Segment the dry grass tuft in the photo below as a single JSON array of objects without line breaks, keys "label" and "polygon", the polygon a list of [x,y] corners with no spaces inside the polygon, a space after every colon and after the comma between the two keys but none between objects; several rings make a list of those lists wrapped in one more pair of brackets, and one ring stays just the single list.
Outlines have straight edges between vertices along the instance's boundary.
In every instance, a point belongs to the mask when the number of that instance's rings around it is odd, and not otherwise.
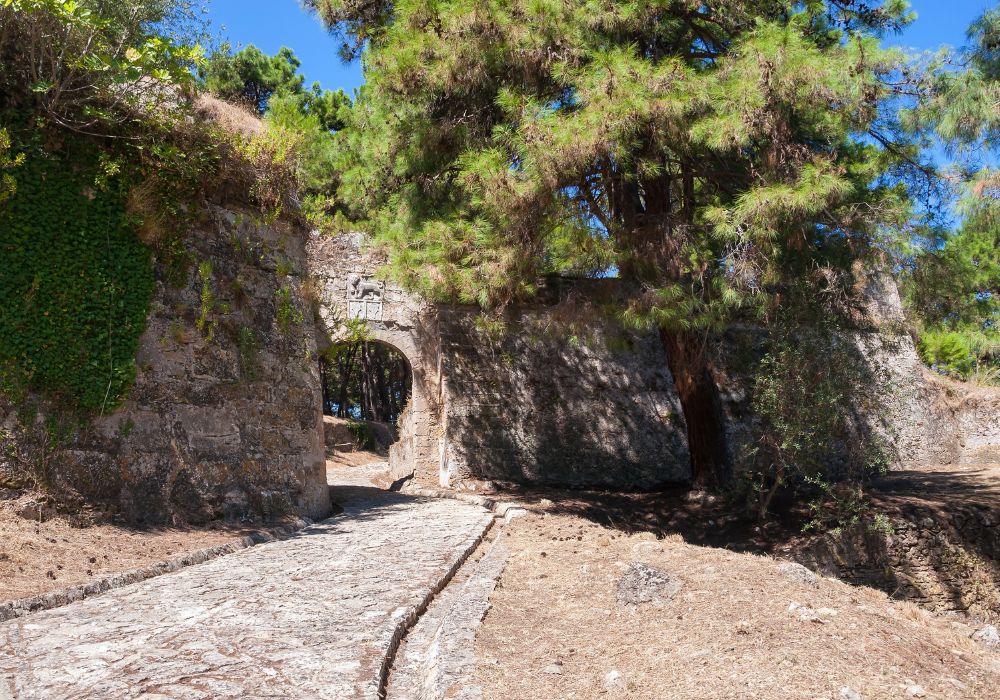
[{"label": "dry grass tuft", "polygon": [[897,604],[896,607],[900,618],[911,621],[920,626],[926,627],[932,615],[926,610],[911,602],[904,601]]},{"label": "dry grass tuft", "polygon": [[245,137],[259,136],[264,130],[264,126],[261,120],[247,108],[229,103],[209,94],[199,94],[195,100],[194,104],[196,112],[201,118],[217,125],[225,131]]}]

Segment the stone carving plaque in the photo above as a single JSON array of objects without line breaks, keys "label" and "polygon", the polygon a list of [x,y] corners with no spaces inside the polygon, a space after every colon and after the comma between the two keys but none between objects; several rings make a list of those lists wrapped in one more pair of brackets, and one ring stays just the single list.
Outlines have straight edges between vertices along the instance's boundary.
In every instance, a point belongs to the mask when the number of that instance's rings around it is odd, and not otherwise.
[{"label": "stone carving plaque", "polygon": [[382,321],[383,315],[383,299],[385,286],[384,282],[377,281],[352,272],[347,279],[348,318],[357,320]]}]

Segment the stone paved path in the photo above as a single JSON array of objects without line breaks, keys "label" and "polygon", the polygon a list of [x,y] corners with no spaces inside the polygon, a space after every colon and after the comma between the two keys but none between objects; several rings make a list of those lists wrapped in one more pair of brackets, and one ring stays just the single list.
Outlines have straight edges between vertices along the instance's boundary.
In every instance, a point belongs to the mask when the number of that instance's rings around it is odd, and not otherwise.
[{"label": "stone paved path", "polygon": [[493,515],[480,508],[453,500],[413,498],[361,486],[347,486],[334,490],[335,500],[346,509],[343,514],[312,526],[284,541],[269,543],[54,610],[30,615],[0,627],[0,697],[55,700],[102,699],[328,698],[334,700],[377,697],[381,666],[401,619],[410,618],[488,528]]}]

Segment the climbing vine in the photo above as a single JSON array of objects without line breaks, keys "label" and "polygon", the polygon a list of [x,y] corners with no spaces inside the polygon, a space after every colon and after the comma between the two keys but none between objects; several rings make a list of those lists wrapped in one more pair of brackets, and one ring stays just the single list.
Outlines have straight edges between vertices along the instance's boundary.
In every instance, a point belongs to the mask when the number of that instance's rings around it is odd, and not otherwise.
[{"label": "climbing vine", "polygon": [[105,413],[120,403],[136,372],[134,359],[139,337],[144,327],[154,283],[150,251],[136,236],[134,223],[127,214],[125,178],[102,170],[97,150],[83,145],[54,154],[38,152],[10,171],[17,187],[0,212],[0,335],[0,367],[4,383],[44,391],[63,400],[66,406],[87,413]]}]

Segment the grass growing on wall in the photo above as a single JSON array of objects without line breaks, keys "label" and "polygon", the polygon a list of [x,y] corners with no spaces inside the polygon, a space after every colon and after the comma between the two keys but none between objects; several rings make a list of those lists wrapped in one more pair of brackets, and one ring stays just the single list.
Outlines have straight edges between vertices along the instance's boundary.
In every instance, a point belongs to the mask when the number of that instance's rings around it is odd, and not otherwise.
[{"label": "grass growing on wall", "polygon": [[17,184],[13,196],[0,207],[0,366],[7,384],[13,382],[63,398],[70,407],[86,413],[105,413],[119,404],[135,376],[135,357],[139,336],[143,332],[154,284],[150,250],[137,239],[126,211],[123,185],[117,178],[101,178],[97,154],[75,150],[70,154],[33,156],[11,172]]}]

